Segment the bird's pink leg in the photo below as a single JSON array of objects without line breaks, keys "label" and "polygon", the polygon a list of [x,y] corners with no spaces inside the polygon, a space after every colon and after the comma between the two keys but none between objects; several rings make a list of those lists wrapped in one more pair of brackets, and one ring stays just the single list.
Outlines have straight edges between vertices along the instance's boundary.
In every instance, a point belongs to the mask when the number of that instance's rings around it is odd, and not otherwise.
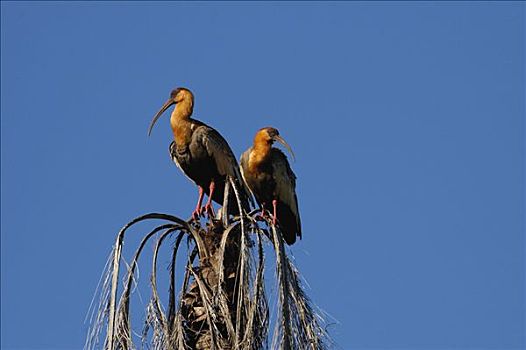
[{"label": "bird's pink leg", "polygon": [[214,180],[212,180],[209,187],[209,197],[204,209],[204,211],[210,216],[208,217],[213,217],[215,216],[213,207],[212,202],[213,193],[215,188],[215,185]]},{"label": "bird's pink leg", "polygon": [[273,223],[274,227],[276,224],[276,220],[277,216],[276,217],[277,209],[277,201],[275,198],[272,202],[273,206]]},{"label": "bird's pink leg", "polygon": [[204,194],[203,188],[200,186],[198,186],[199,194],[198,201],[195,209],[192,213],[192,217],[196,220],[199,220],[199,218],[201,211],[202,202]]},{"label": "bird's pink leg", "polygon": [[266,219],[265,207],[265,203],[261,203],[261,209],[259,213],[257,215],[256,213],[255,219],[258,221],[265,221]]}]

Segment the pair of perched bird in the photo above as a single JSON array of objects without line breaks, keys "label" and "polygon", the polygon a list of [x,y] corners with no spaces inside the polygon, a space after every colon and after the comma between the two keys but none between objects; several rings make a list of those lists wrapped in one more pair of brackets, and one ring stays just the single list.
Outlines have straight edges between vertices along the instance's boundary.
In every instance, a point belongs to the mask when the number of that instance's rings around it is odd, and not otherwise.
[{"label": "pair of perched bird", "polygon": [[[198,186],[200,196],[192,216],[197,219],[204,212],[213,215],[212,201],[223,204],[225,185],[228,177],[232,178],[240,192],[243,208],[248,209],[253,194],[262,209],[262,214],[272,206],[272,219],[274,224],[279,223],[284,239],[289,245],[294,243],[297,236],[301,238],[301,227],[295,186],[296,178],[284,153],[271,145],[276,141],[284,145],[294,158],[290,147],[280,135],[277,129],[270,127],[260,129],[256,134],[252,146],[241,155],[240,168],[232,151],[226,140],[214,129],[200,121],[191,118],[193,111],[194,97],[191,91],[185,88],[176,88],[171,93],[169,98],[154,117],[150,125],[148,135],[159,118],[170,106],[175,105],[170,121],[174,139],[170,146],[171,157],[178,167]],[[202,203],[204,194],[208,195],[208,200],[203,208]],[[234,196],[229,202],[236,209]]]}]

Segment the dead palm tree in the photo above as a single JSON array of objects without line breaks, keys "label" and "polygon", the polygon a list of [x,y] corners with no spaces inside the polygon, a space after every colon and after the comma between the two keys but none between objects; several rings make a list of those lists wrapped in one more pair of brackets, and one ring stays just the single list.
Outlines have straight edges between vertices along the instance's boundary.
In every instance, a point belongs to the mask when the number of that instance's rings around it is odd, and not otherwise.
[{"label": "dead palm tree", "polygon": [[[124,226],[119,233],[98,289],[98,304],[91,308],[91,325],[86,342],[85,349],[103,348],[108,350],[141,348],[173,349],[326,349],[331,343],[320,312],[315,312],[301,285],[298,272],[289,258],[285,249],[281,230],[270,220],[263,219],[258,211],[230,217],[226,211],[220,211],[216,220],[209,220],[205,226],[194,220],[186,221],[168,214],[151,213],[138,217]],[[151,296],[145,311],[144,329],[139,341],[134,341],[131,324],[130,297],[134,288],[139,258],[145,246],[154,238],[151,280]],[[123,262],[122,249],[128,230],[134,225],[149,220],[164,221],[144,236],[129,264],[125,266],[123,283],[119,284]],[[172,243],[167,306],[163,306],[157,286],[157,265],[160,246]],[[268,291],[265,285],[265,268],[273,262],[275,266],[277,283],[277,305],[275,313],[269,311]],[[223,208],[228,208],[229,191],[233,190],[239,211],[243,212],[239,193],[234,180],[230,179],[225,187]],[[176,259],[181,250],[186,251],[184,273],[179,292],[176,287]],[[270,264],[265,261],[268,254],[274,256]],[[181,249],[182,240],[186,240],[186,249]],[[105,328],[104,340],[100,340]],[[273,323],[273,332],[268,331]]]}]

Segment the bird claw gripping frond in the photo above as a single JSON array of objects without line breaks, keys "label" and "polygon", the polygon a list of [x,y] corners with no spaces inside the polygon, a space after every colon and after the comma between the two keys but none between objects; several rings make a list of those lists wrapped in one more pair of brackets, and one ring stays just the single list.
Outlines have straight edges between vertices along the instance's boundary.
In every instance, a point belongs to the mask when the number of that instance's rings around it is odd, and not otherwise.
[{"label": "bird claw gripping frond", "polygon": [[[153,349],[277,349],[325,349],[332,343],[323,326],[324,322],[316,312],[302,289],[298,272],[288,257],[279,226],[274,225],[268,216],[265,220],[267,228],[260,227],[258,221],[259,209],[248,213],[243,210],[237,185],[231,178],[225,190],[225,199],[218,220],[209,220],[209,225],[201,226],[200,221],[186,221],[172,215],[155,213],[140,216],[124,226],[118,234],[102,284],[98,316],[93,318],[85,349],[103,348],[107,350],[130,349],[142,346]],[[142,336],[133,332],[132,323],[139,313],[134,314],[130,310],[135,304],[133,298],[133,283],[140,257],[150,250],[143,248],[155,238],[151,266],[151,298],[146,307]],[[119,287],[122,254],[124,241],[130,228],[140,222],[162,219],[162,224],[157,226],[143,237],[126,270],[124,283]],[[277,277],[279,306],[275,314],[270,315],[268,303],[269,289],[265,287],[265,268],[272,264],[266,262],[265,256],[274,250]],[[168,288],[167,306],[164,306],[158,288],[157,263],[167,246],[171,246],[169,255]],[[234,216],[228,213],[228,191],[233,191],[241,214]],[[104,323],[107,329],[102,347],[99,340]],[[268,332],[272,324],[275,329],[272,335]],[[185,267],[179,266],[181,261],[185,261]],[[181,244],[186,236],[186,244]]]}]

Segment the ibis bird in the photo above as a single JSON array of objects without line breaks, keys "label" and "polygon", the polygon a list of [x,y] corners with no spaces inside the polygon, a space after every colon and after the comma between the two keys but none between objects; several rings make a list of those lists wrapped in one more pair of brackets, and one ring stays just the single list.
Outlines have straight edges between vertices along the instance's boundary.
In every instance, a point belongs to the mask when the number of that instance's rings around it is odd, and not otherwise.
[{"label": "ibis bird", "polygon": [[280,135],[278,129],[267,127],[259,130],[256,134],[252,146],[242,154],[240,161],[242,174],[247,186],[251,190],[262,209],[263,216],[266,208],[273,207],[273,224],[279,223],[285,242],[290,245],[296,241],[296,236],[301,237],[301,225],[296,192],[296,177],[290,166],[286,156],[282,151],[272,146],[275,141],[282,143],[294,159],[294,155],[290,147]]},{"label": "ibis bird", "polygon": [[[212,200],[222,205],[227,177],[231,177],[239,190],[241,203],[244,210],[249,211],[249,192],[244,185],[235,156],[227,142],[218,131],[202,122],[191,118],[193,112],[194,100],[193,94],[189,89],[180,87],[173,90],[169,98],[153,118],[148,131],[149,136],[153,127],[162,114],[171,106],[175,104],[175,108],[171,114],[170,124],[175,140],[170,144],[169,151],[172,159],[183,172],[188,177],[198,186],[199,192],[198,202],[191,216],[197,220],[201,214],[207,213],[209,217],[214,215]],[[235,214],[239,212],[233,188],[231,189],[229,199],[229,210],[235,210]],[[203,194],[209,195],[206,205],[202,208]]]}]

